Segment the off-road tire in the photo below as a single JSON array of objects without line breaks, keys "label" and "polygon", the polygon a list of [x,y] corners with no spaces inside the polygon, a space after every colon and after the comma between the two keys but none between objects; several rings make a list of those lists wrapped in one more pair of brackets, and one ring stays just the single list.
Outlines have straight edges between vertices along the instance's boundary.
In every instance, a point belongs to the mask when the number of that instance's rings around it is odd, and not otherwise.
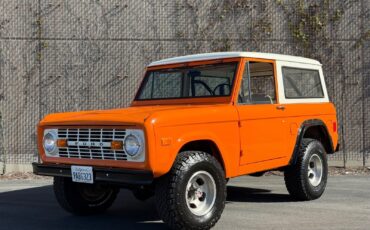
[{"label": "off-road tire", "polygon": [[[325,149],[319,141],[314,139],[304,138],[301,143],[295,164],[293,164],[287,167],[284,172],[284,176],[286,187],[288,191],[293,198],[297,200],[304,201],[313,200],[319,198],[323,193],[325,189],[327,182],[328,170],[327,157]],[[309,178],[308,172],[309,168],[309,161],[314,153],[321,159],[322,165],[322,175],[320,183],[316,186],[314,186],[310,183]]]},{"label": "off-road tire", "polygon": [[[225,206],[226,192],[226,183],[224,170],[216,158],[204,152],[198,151],[186,151],[179,153],[173,166],[169,173],[157,180],[155,192],[157,210],[159,215],[168,226],[173,229],[209,229],[214,226],[219,219]],[[186,193],[186,187],[191,177],[197,173],[205,171],[210,174],[215,182],[216,193],[216,199],[214,204],[210,210],[204,215],[201,216],[193,214],[187,204]]]},{"label": "off-road tire", "polygon": [[105,211],[112,205],[116,198],[119,191],[119,189],[114,187],[106,186],[102,186],[98,188],[101,189],[102,193],[99,197],[90,197],[90,201],[83,191],[86,191],[86,189],[96,189],[97,187],[92,186],[101,186],[94,184],[95,185],[76,183],[72,182],[71,178],[59,177],[54,177],[54,182],[53,186],[55,195],[58,202],[62,208],[71,213],[77,215],[89,215],[101,213]]}]

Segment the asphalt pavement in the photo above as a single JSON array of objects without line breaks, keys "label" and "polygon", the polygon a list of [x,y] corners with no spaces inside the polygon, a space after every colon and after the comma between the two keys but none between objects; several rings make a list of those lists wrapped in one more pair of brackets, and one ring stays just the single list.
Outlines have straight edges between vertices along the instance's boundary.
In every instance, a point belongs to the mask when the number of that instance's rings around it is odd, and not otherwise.
[{"label": "asphalt pavement", "polygon": [[[292,200],[286,191],[282,176],[266,176],[257,178],[246,176],[230,180],[228,184],[228,195],[226,207],[222,216],[214,229],[311,229],[323,229],[327,230],[334,229],[361,229],[366,230],[370,229],[370,176],[330,176],[327,189],[323,196],[318,200],[306,202],[297,202]],[[10,181],[0,180],[0,230],[15,229],[27,229],[31,230],[48,229],[79,230],[86,229],[90,230],[141,229],[167,229],[156,213],[154,199],[143,202],[135,200],[129,191],[122,189],[114,205],[104,214],[95,216],[79,217],[70,215],[59,207],[54,197],[50,180],[22,180]]]}]

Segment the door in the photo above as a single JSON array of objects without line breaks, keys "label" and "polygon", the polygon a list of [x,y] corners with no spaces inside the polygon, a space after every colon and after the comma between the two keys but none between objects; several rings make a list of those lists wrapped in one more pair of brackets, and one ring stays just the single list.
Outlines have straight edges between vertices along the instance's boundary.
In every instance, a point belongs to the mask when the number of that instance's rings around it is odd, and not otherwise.
[{"label": "door", "polygon": [[239,114],[239,118],[241,142],[241,151],[240,164],[242,165],[272,160],[281,158],[286,155],[287,143],[286,145],[289,132],[288,124],[284,118],[285,114],[285,107],[278,102],[276,91],[277,88],[276,84],[275,63],[272,61],[246,61],[242,82],[240,85],[237,108]]}]

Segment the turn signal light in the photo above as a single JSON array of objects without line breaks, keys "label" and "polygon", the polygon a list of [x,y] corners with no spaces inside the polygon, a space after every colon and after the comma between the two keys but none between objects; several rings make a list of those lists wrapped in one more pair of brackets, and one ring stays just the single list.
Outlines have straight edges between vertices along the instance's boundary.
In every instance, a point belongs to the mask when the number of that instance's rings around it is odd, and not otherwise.
[{"label": "turn signal light", "polygon": [[116,150],[122,150],[123,148],[123,142],[121,141],[112,141],[111,144],[111,149]]},{"label": "turn signal light", "polygon": [[333,122],[333,132],[337,132],[337,123],[335,122]]},{"label": "turn signal light", "polygon": [[57,147],[67,147],[67,140],[65,139],[58,139],[57,142]]}]

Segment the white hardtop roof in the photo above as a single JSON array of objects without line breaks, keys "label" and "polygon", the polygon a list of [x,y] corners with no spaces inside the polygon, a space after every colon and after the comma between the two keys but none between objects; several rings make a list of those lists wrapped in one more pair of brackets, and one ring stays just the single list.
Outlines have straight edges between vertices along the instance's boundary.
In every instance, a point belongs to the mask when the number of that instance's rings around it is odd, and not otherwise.
[{"label": "white hardtop roof", "polygon": [[195,61],[200,61],[216,59],[229,58],[240,57],[244,57],[264,59],[292,62],[299,63],[303,63],[317,65],[322,65],[319,61],[312,59],[296,56],[276,54],[271,53],[249,52],[215,52],[213,53],[206,53],[190,55],[176,57],[164,59],[150,63],[149,66],[153,66],[179,63]]}]

